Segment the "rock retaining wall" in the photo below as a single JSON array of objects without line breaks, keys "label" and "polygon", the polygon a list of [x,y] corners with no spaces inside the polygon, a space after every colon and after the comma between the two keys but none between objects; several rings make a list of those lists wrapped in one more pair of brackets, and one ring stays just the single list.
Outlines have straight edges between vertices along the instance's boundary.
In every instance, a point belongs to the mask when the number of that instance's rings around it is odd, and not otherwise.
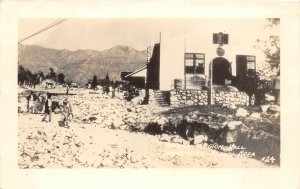
[{"label": "rock retaining wall", "polygon": [[172,90],[170,93],[170,102],[171,106],[190,105],[207,105],[208,103],[208,92],[204,90],[187,90],[179,89],[177,90]]},{"label": "rock retaining wall", "polygon": [[213,92],[213,97],[215,104],[227,105],[231,104],[240,105],[248,105],[249,103],[249,99],[248,95],[244,92],[234,91],[218,91],[214,93]]},{"label": "rock retaining wall", "polygon": [[[190,106],[193,105],[208,105],[208,91],[206,90],[188,90],[178,89],[176,90],[172,90],[170,93],[170,102],[171,106],[182,106],[186,105]],[[238,91],[215,91],[217,92],[213,92],[212,97],[214,104],[227,105],[231,104],[240,105],[248,105],[248,96],[246,93]]]}]

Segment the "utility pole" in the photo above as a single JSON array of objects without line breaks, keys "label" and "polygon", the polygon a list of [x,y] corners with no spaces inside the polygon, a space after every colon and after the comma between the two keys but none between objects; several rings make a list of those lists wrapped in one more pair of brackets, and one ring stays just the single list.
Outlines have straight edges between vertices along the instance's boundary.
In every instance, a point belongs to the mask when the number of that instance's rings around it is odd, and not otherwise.
[{"label": "utility pole", "polygon": [[214,104],[213,99],[213,62],[210,62],[210,83],[208,100],[209,105],[210,105]]},{"label": "utility pole", "polygon": [[147,60],[146,69],[145,84],[145,96],[144,103],[147,104],[149,103],[149,93],[148,78],[148,74],[149,74],[148,72],[150,60],[152,56],[152,42],[150,46],[147,46]]}]

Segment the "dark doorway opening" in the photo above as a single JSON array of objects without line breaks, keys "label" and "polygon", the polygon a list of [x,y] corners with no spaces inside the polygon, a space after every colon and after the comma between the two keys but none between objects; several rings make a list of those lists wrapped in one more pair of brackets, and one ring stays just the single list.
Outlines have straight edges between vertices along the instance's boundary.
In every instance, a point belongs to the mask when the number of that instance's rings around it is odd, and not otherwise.
[{"label": "dark doorway opening", "polygon": [[227,59],[220,57],[216,57],[218,58],[213,59],[212,64],[213,62],[213,84],[222,85],[226,84],[224,79],[231,80],[232,76],[231,69],[231,65]]}]

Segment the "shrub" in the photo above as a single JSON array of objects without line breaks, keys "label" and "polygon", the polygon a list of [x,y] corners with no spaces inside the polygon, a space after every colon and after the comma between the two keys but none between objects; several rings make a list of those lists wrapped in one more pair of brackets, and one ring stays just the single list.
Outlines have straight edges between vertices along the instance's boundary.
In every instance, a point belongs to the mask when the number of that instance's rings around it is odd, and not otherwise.
[{"label": "shrub", "polygon": [[145,127],[144,132],[152,135],[157,135],[162,134],[162,132],[161,125],[160,125],[156,122],[151,122]]}]

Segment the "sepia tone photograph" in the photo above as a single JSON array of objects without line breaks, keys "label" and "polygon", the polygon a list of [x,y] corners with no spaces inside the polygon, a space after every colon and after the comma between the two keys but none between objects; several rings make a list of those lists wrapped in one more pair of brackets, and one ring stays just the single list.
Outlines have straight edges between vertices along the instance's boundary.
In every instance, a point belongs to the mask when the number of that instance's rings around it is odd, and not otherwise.
[{"label": "sepia tone photograph", "polygon": [[280,168],[280,18],[192,19],[79,19],[63,18],[43,19],[18,19],[18,144],[18,168],[23,169],[64,168],[254,168]]}]

